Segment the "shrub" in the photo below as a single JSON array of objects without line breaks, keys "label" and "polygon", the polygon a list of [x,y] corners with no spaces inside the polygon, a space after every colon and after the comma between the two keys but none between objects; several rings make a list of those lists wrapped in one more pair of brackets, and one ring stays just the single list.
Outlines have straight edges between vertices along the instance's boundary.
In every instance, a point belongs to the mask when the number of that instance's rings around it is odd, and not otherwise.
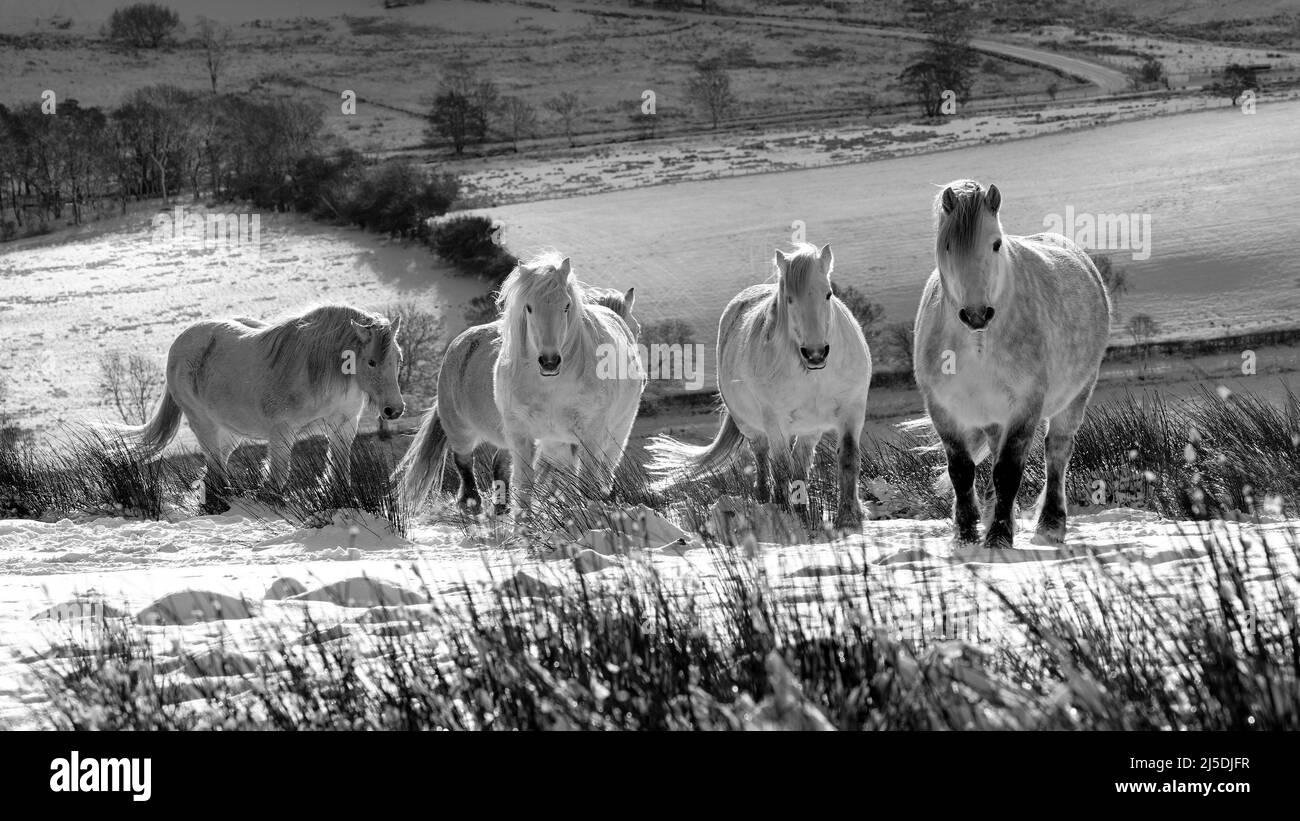
[{"label": "shrub", "polygon": [[362,170],[341,209],[342,216],[365,229],[402,237],[424,236],[428,231],[427,219],[444,214],[460,191],[457,177],[446,174],[430,176],[414,163],[389,163]]},{"label": "shrub", "polygon": [[454,265],[462,272],[495,284],[501,283],[519,261],[498,243],[494,233],[496,227],[492,220],[484,216],[458,216],[434,224],[430,234],[430,244],[438,255]]}]

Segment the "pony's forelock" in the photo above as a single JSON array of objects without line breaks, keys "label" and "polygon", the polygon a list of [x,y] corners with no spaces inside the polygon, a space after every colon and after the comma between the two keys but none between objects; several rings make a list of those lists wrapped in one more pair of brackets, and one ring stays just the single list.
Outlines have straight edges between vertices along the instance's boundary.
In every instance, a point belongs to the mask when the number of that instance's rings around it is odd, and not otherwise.
[{"label": "pony's forelock", "polygon": [[[987,190],[972,178],[954,181],[943,187],[933,201],[933,209],[937,233],[937,241],[951,253],[962,254],[970,251],[978,237],[983,218],[998,219],[987,204]],[[943,203],[944,192],[950,188],[954,195],[955,205],[951,213],[945,212]]]},{"label": "pony's forelock", "polygon": [[778,280],[783,283],[788,292],[796,294],[803,293],[810,281],[821,273],[820,262],[820,250],[815,246],[806,242],[795,243],[795,252],[786,254],[788,260],[787,269],[782,276],[778,266],[777,270]]}]

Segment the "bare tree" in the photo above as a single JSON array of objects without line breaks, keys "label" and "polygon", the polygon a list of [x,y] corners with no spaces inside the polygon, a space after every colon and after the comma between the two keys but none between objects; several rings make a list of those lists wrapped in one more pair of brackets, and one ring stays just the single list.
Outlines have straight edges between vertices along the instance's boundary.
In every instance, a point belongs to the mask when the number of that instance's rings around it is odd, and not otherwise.
[{"label": "bare tree", "polygon": [[581,98],[579,94],[573,91],[566,91],[548,101],[545,106],[560,119],[570,147],[574,147],[573,127],[581,111]]},{"label": "bare tree", "polygon": [[690,98],[707,113],[711,120],[713,130],[717,128],[721,119],[729,114],[738,102],[731,88],[731,81],[729,75],[717,58],[704,61],[697,65],[695,74],[689,82],[688,91]]},{"label": "bare tree", "polygon": [[1159,325],[1152,317],[1143,313],[1132,315],[1126,325],[1126,329],[1140,350],[1144,368],[1149,355],[1152,341],[1159,332]]},{"label": "bare tree", "polygon": [[212,93],[216,95],[219,76],[224,65],[231,35],[230,30],[205,17],[199,17],[198,36],[199,42],[204,51],[206,65],[210,78]]},{"label": "bare tree", "polygon": [[[403,394],[414,394],[423,398],[431,397],[436,391],[437,369],[432,361],[440,352],[443,335],[443,324],[440,317],[419,307],[415,302],[409,301],[388,306],[383,313],[391,320],[401,322],[398,339],[403,355],[397,376],[399,387]],[[378,432],[381,438],[389,437],[389,422],[380,418]]]},{"label": "bare tree", "polygon": [[1097,268],[1108,291],[1113,303],[1117,301],[1119,297],[1129,292],[1130,288],[1126,269],[1120,267],[1114,264],[1110,256],[1103,253],[1095,252],[1088,255],[1091,260]]},{"label": "bare tree", "polygon": [[165,376],[162,368],[150,358],[137,354],[124,355],[118,351],[111,351],[100,358],[101,373],[99,387],[102,396],[113,405],[124,422],[133,425],[142,424],[149,418],[165,384]]},{"label": "bare tree", "polygon": [[471,66],[462,58],[457,58],[448,65],[440,93],[435,98],[433,108],[429,116],[430,126],[427,133],[433,141],[440,137],[450,140],[457,154],[461,154],[468,143],[485,141],[490,129],[492,116],[500,106],[500,95],[497,86],[489,80],[480,80]]},{"label": "bare tree", "polygon": [[395,321],[400,320],[399,344],[403,352],[403,359],[398,371],[398,383],[402,392],[431,395],[436,389],[436,370],[433,361],[438,354],[443,335],[443,323],[439,316],[423,309],[412,300],[388,306],[384,312],[389,319]]},{"label": "bare tree", "polygon": [[511,136],[514,152],[518,152],[518,142],[521,136],[531,135],[536,125],[536,112],[534,107],[526,100],[520,97],[512,96],[502,98],[501,109]]}]

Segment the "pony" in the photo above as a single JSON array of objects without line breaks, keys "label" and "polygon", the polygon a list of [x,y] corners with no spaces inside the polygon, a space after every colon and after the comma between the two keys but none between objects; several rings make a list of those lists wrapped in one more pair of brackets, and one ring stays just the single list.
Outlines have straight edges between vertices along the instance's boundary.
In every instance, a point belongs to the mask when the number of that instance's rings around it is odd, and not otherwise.
[{"label": "pony", "polygon": [[[572,469],[576,477],[581,472],[589,487],[603,499],[612,497],[614,472],[621,461],[646,381],[633,330],[614,310],[585,300],[569,259],[549,251],[517,265],[500,288],[497,304],[500,311],[500,346],[494,370],[494,400],[501,419],[501,431],[511,457],[510,492],[519,511],[530,510],[534,489],[556,469]],[[630,367],[607,368],[612,356]]]},{"label": "pony", "polygon": [[116,428],[146,454],[158,453],[174,438],[183,414],[205,455],[204,510],[212,514],[230,509],[224,498],[229,490],[227,468],[230,455],[244,439],[263,440],[268,442],[267,480],[276,491],[283,488],[290,474],[292,446],[307,429],[323,427],[328,437],[328,461],[332,477],[342,488],[350,485],[350,451],[367,401],[387,420],[398,419],[406,408],[396,379],[403,352],[397,342],[400,323],[344,304],[318,306],[268,323],[244,317],[196,322],[180,333],[169,348],[165,391],[152,417],[144,425]]},{"label": "pony", "polygon": [[[433,405],[424,415],[420,428],[393,473],[393,483],[401,488],[402,498],[409,507],[416,508],[434,488],[440,488],[447,449],[451,451],[460,482],[456,500],[459,509],[471,513],[482,510],[482,502],[473,473],[473,453],[483,443],[495,449],[492,460],[494,513],[501,514],[507,510],[509,453],[494,393],[495,363],[501,347],[502,321],[498,321],[474,326],[459,334],[448,346],[438,376],[438,391]],[[633,315],[635,288],[631,288],[625,293],[578,283],[585,302],[613,310],[628,326],[634,337],[639,337],[640,325]]]},{"label": "pony", "polygon": [[664,488],[674,477],[717,471],[735,459],[743,441],[748,441],[756,463],[758,501],[771,502],[773,468],[789,485],[781,503],[806,504],[806,481],[817,445],[824,434],[833,433],[837,437],[839,498],[835,518],[836,528],[860,524],[864,510],[858,493],[860,437],[864,423],[873,361],[861,327],[845,304],[834,294],[830,281],[834,263],[832,249],[801,243],[791,255],[777,249],[774,258],[776,281],[747,288],[734,297],[726,307],[719,322],[717,348],[717,381],[723,404],[721,427],[710,444],[696,447],[665,436],[656,437],[647,445],[654,458],[646,467]]},{"label": "pony", "polygon": [[914,373],[931,423],[941,440],[954,493],[953,514],[956,543],[976,543],[980,513],[974,490],[975,465],[993,452],[993,511],[983,543],[989,548],[1011,547],[1015,531],[1013,511],[1033,433],[1042,419],[1049,420],[1044,449],[1046,477],[1036,534],[1048,543],[1063,543],[1066,529],[1065,476],[1077,432],[1094,387],[1109,336],[1111,304],[1106,287],[1092,260],[1070,240],[1057,234],[1014,236],[1004,233],[999,214],[1001,195],[996,186],[965,179],[951,182],[934,200],[936,266],[923,291],[914,327]]}]

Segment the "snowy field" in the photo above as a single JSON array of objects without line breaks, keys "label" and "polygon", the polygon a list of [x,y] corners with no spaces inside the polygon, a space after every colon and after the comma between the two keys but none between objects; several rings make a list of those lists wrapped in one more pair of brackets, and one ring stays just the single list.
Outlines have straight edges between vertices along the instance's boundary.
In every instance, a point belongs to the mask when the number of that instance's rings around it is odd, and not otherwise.
[{"label": "snowy field", "polygon": [[[1300,523],[1275,519],[1247,525],[1174,522],[1140,510],[1119,508],[1074,516],[1066,547],[1022,546],[1002,552],[952,548],[948,522],[896,520],[867,522],[860,536],[805,545],[781,545],[760,524],[735,547],[707,546],[652,513],[640,545],[609,530],[554,536],[546,546],[509,538],[509,522],[489,526],[416,525],[405,540],[388,532],[383,522],[339,512],[330,527],[301,529],[267,518],[265,509],[239,508],[229,514],[153,522],[108,518],[0,522],[0,562],[7,572],[0,586],[0,727],[41,727],[49,701],[37,674],[64,659],[79,644],[93,646],[107,624],[123,620],[145,636],[178,704],[215,688],[238,694],[275,668],[272,645],[309,642],[352,647],[364,658],[380,655],[386,638],[435,639],[445,614],[464,607],[467,592],[488,593],[504,584],[541,598],[577,586],[580,574],[588,586],[615,588],[631,576],[651,570],[682,596],[709,596],[738,560],[762,575],[781,600],[814,609],[848,589],[851,596],[897,597],[917,621],[881,626],[903,637],[933,630],[973,642],[1014,642],[1015,631],[993,589],[1018,602],[1045,606],[1095,582],[1098,573],[1157,588],[1171,600],[1200,601],[1210,610],[1218,589],[1204,541],[1294,544]],[[1279,578],[1293,594],[1300,593],[1295,564],[1273,569],[1248,549],[1246,589],[1268,588]],[[940,626],[927,611],[937,600],[945,607]]]}]

